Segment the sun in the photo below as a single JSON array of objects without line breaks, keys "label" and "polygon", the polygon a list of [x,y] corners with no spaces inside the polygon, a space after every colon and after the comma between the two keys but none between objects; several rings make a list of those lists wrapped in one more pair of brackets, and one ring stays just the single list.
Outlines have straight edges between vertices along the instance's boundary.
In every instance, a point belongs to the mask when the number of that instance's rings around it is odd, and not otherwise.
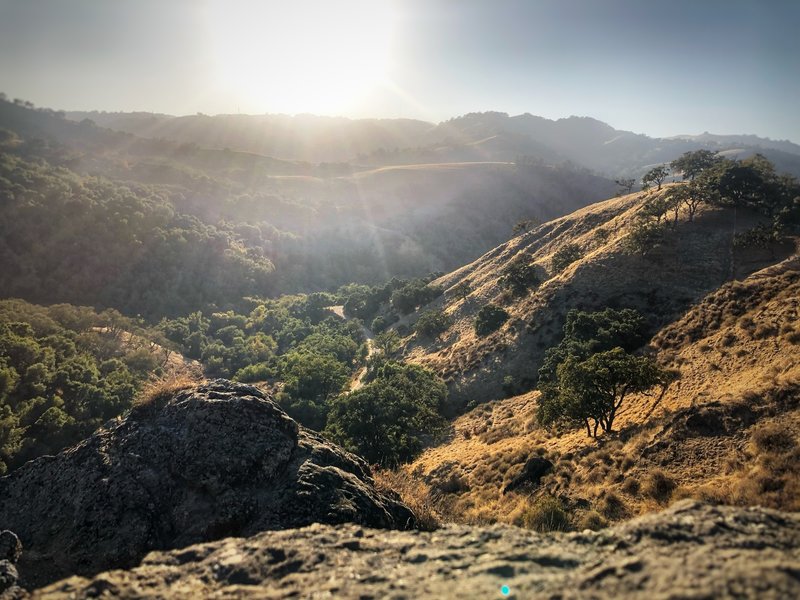
[{"label": "sun", "polygon": [[243,3],[221,1],[209,3],[207,11],[208,26],[219,84],[249,107],[261,107],[266,112],[345,114],[387,80],[394,23],[392,3],[380,0],[285,0],[280,2],[258,1]]}]

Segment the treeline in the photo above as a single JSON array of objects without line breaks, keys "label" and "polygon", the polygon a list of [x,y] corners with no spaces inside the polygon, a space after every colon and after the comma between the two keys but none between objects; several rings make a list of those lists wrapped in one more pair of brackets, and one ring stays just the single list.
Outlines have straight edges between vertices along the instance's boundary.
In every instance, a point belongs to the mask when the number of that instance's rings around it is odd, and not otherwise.
[{"label": "treeline", "polygon": [[[651,194],[645,197],[639,219],[628,239],[628,245],[631,250],[644,256],[652,253],[668,240],[669,232],[677,227],[682,218],[691,223],[701,206],[744,209],[761,214],[765,221],[755,229],[738,233],[733,243],[738,246],[758,245],[767,246],[798,230],[800,226],[800,183],[792,176],[778,174],[770,161],[758,154],[743,160],[730,160],[705,149],[686,153],[669,164],[673,173],[682,175],[683,183],[670,187],[665,194]],[[659,189],[670,171],[664,164],[649,171],[642,180],[645,189],[655,186]]]},{"label": "treeline", "polygon": [[61,304],[46,308],[17,300],[0,300],[0,475],[38,456],[55,453],[89,435],[104,422],[129,408],[137,392],[150,375],[159,373],[168,356],[167,351],[144,336],[150,333],[141,330],[138,324],[112,310],[99,313],[90,308]]},{"label": "treeline", "polygon": [[53,167],[44,162],[29,161],[7,153],[0,153],[0,265],[0,287],[5,295],[21,297],[42,304],[61,302],[116,308],[123,313],[153,320],[187,313],[203,307],[239,307],[244,296],[271,293],[273,264],[262,254],[241,242],[241,237],[232,228],[222,229],[176,211],[174,199],[168,189],[134,184],[122,185],[98,177],[80,176],[64,168]]}]

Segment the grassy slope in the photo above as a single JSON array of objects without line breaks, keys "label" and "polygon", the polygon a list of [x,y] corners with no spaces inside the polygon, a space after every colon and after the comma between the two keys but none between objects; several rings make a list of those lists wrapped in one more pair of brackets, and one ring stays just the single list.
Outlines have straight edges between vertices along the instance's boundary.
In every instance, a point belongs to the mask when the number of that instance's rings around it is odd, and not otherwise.
[{"label": "grassy slope", "polygon": [[[727,281],[733,269],[739,278],[776,261],[769,252],[749,252],[744,255],[730,253],[734,214],[729,210],[708,209],[699,213],[692,224],[683,217],[666,248],[649,258],[631,254],[623,246],[641,205],[643,194],[639,193],[594,204],[508,241],[472,263],[436,281],[448,289],[466,279],[475,289],[465,301],[450,298],[424,309],[443,308],[454,317],[454,325],[434,343],[423,343],[412,337],[406,340],[405,352],[410,359],[432,367],[450,383],[454,410],[503,396],[502,379],[510,375],[520,393],[532,388],[545,351],[559,341],[566,312],[571,309],[635,308],[647,316],[653,333],[680,316],[695,302]],[[537,290],[520,298],[509,297],[498,282],[501,271],[510,261],[521,258],[534,264],[544,282]],[[479,309],[490,301],[503,306],[512,316],[500,330],[484,338],[476,337],[472,324]],[[552,273],[551,260],[553,253],[567,243],[577,244],[585,255],[560,273]],[[759,217],[740,213],[736,217],[736,230],[752,227]],[[785,256],[791,249],[779,247],[777,256]],[[607,237],[599,237],[597,230],[605,231]]]},{"label": "grassy slope", "polygon": [[[559,496],[580,528],[595,518],[618,520],[658,508],[678,496],[695,496],[742,504],[763,504],[790,510],[800,510],[800,485],[793,474],[800,440],[800,259],[787,248],[730,255],[727,211],[706,210],[694,224],[680,223],[677,243],[665,251],[658,264],[625,254],[620,246],[639,203],[636,194],[592,206],[519,237],[440,281],[449,286],[468,277],[477,289],[466,302],[456,301],[446,308],[459,319],[437,346],[409,346],[411,356],[444,372],[472,398],[501,398],[498,388],[503,374],[519,369],[535,371],[544,349],[557,341],[560,320],[568,307],[633,306],[648,314],[656,331],[649,348],[661,363],[679,370],[682,378],[662,396],[631,397],[617,424],[617,433],[593,442],[582,431],[562,432],[544,430],[535,424],[536,391],[484,403],[456,420],[451,441],[431,449],[399,475],[417,483],[423,502],[432,503],[441,514],[459,520],[527,523],[537,496],[544,494]],[[476,339],[469,323],[482,303],[498,299],[497,270],[512,256],[528,251],[537,265],[546,268],[553,250],[570,240],[585,246],[586,256],[546,283],[533,295],[506,305],[513,317],[501,331],[483,340]],[[554,473],[544,478],[540,488],[501,493],[531,455],[544,455],[556,464]],[[593,242],[592,228],[600,226],[614,232],[603,244]],[[731,259],[740,281],[724,282],[731,270]],[[748,224],[739,214],[738,227]]]}]

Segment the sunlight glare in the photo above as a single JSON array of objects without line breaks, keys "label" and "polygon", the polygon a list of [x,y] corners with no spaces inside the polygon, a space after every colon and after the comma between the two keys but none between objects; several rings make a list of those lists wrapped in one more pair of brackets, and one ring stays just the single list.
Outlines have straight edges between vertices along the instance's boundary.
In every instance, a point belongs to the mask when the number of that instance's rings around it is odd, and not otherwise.
[{"label": "sunlight glare", "polygon": [[250,2],[243,11],[234,9],[244,4],[221,1],[210,2],[207,9],[208,23],[219,82],[251,110],[262,110],[269,106],[271,112],[336,114],[345,112],[387,80],[394,20],[392,3],[378,0],[293,0],[289,2]]}]

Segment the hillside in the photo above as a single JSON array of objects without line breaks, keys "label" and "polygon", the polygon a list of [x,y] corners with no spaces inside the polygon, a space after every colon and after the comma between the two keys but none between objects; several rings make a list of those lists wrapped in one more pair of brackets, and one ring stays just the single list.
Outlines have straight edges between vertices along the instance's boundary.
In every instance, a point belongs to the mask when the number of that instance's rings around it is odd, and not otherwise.
[{"label": "hillside", "polygon": [[[455,421],[452,441],[427,452],[404,471],[427,490],[439,510],[472,523],[499,520],[523,525],[531,512],[532,495],[550,494],[561,498],[579,521],[600,513],[605,520],[617,520],[657,509],[676,497],[693,497],[733,504],[760,504],[788,510],[798,510],[798,482],[791,467],[800,448],[800,334],[797,299],[800,295],[800,259],[794,256],[742,280],[723,285],[657,333],[648,346],[658,362],[676,369],[681,377],[662,394],[633,396],[619,418],[618,433],[597,443],[580,430],[555,433],[536,424],[537,391],[481,405]],[[517,492],[499,493],[519,475],[525,462],[536,455],[553,462],[552,472]]]},{"label": "hillside", "polygon": [[[425,164],[375,168],[348,164],[312,164],[283,160],[264,154],[138,136],[111,131],[89,121],[71,122],[53,112],[0,101],[0,128],[7,131],[0,140],[0,151],[26,171],[36,170],[43,176],[22,180],[4,175],[0,183],[4,194],[13,198],[42,195],[41,178],[80,181],[79,188],[105,186],[108,190],[91,204],[104,206],[106,195],[122,196],[126,187],[139,197],[158,197],[161,223],[169,210],[175,214],[162,229],[169,239],[177,230],[206,228],[199,237],[217,237],[222,262],[243,262],[251,268],[251,276],[235,277],[230,286],[249,289],[243,295],[320,291],[352,282],[377,283],[395,276],[408,277],[453,269],[506,239],[514,224],[523,219],[549,220],[611,194],[614,183],[571,166],[521,165],[485,161]],[[111,250],[105,241],[97,242],[112,263],[100,271],[120,271],[123,278],[129,275],[129,267],[114,259],[121,251],[138,259],[144,248],[126,236],[116,236]],[[154,299],[129,301],[130,292],[118,293],[126,298],[116,303],[128,313],[151,313]],[[77,231],[85,218],[105,219],[93,206],[87,215],[63,213],[64,230]],[[16,277],[12,292],[36,301],[89,301],[56,294],[26,295]],[[32,227],[13,203],[3,208],[8,223],[15,219],[22,230]],[[73,198],[52,192],[46,201],[36,201],[38,208],[67,203]],[[33,271],[33,278],[41,278],[42,264],[20,266],[11,258],[14,270]],[[208,301],[223,305],[213,294],[204,294]],[[36,240],[60,237],[40,232]],[[85,206],[85,193],[74,193]],[[187,218],[193,222],[189,226],[176,223]],[[142,280],[142,288],[155,284]]]},{"label": "hillside", "polygon": [[437,124],[407,119],[350,119],[297,115],[200,115],[179,117],[145,113],[69,112],[68,118],[78,121],[89,119],[102,126],[148,138],[161,138],[213,148],[239,150],[291,160],[376,165],[481,161],[514,161],[522,157],[549,165],[568,161],[611,177],[628,176],[639,177],[651,166],[671,161],[684,152],[705,149],[720,151],[735,149],[742,152],[760,152],[781,166],[781,170],[800,177],[800,146],[788,141],[777,141],[752,135],[686,135],[669,138],[655,138],[615,128],[594,118],[573,116],[554,120],[528,114],[511,116],[500,112],[469,113]]},{"label": "hillside", "polygon": [[[640,249],[631,246],[652,207],[673,196],[683,183],[595,204],[516,237],[480,259],[432,283],[446,289],[445,297],[419,311],[442,308],[451,320],[448,328],[432,340],[416,335],[405,338],[405,357],[438,371],[450,383],[452,412],[469,411],[454,421],[452,437],[388,477],[421,507],[426,505],[447,519],[476,523],[501,521],[532,526],[553,496],[577,528],[623,519],[654,510],[677,497],[693,497],[735,504],[760,504],[797,511],[798,482],[791,469],[800,447],[800,327],[800,264],[796,237],[770,238],[761,244],[741,243],[742,236],[767,220],[757,211],[710,205],[701,206],[691,220],[681,211],[661,224],[663,236]],[[549,349],[561,342],[571,309],[588,313],[610,309],[634,309],[644,317],[646,345],[638,351],[674,373],[674,381],[664,387],[628,397],[612,432],[594,440],[581,428],[545,427],[539,423],[540,391],[532,391]],[[490,304],[504,308],[509,318],[495,331],[478,337],[473,323],[481,308]],[[510,265],[530,265],[540,281],[520,294],[505,285]],[[470,287],[464,298],[455,290],[466,281]]]},{"label": "hillside", "polygon": [[[436,369],[452,385],[454,396],[465,404],[473,398],[500,398],[503,378],[509,375],[520,389],[533,384],[546,349],[557,343],[567,312],[571,309],[633,308],[645,315],[652,333],[679,317],[690,306],[734,275],[738,278],[775,262],[771,251],[752,249],[731,252],[733,235],[764,221],[758,214],[739,211],[735,225],[733,211],[710,207],[699,212],[692,223],[680,222],[665,245],[645,257],[626,248],[626,241],[647,199],[653,200],[670,191],[667,185],[661,192],[639,193],[594,204],[514,238],[466,266],[433,282],[449,290],[466,280],[473,290],[465,300],[450,297],[444,309],[453,319],[453,325],[433,343],[421,343],[415,338],[408,340],[407,357]],[[501,284],[502,271],[516,260],[531,264],[542,283],[531,293],[516,298]],[[509,312],[509,320],[498,332],[479,338],[472,329],[477,312],[489,302],[502,306]],[[552,260],[559,248],[574,245],[580,257],[558,273],[553,269]],[[784,257],[794,251],[790,245],[773,249]]]}]

